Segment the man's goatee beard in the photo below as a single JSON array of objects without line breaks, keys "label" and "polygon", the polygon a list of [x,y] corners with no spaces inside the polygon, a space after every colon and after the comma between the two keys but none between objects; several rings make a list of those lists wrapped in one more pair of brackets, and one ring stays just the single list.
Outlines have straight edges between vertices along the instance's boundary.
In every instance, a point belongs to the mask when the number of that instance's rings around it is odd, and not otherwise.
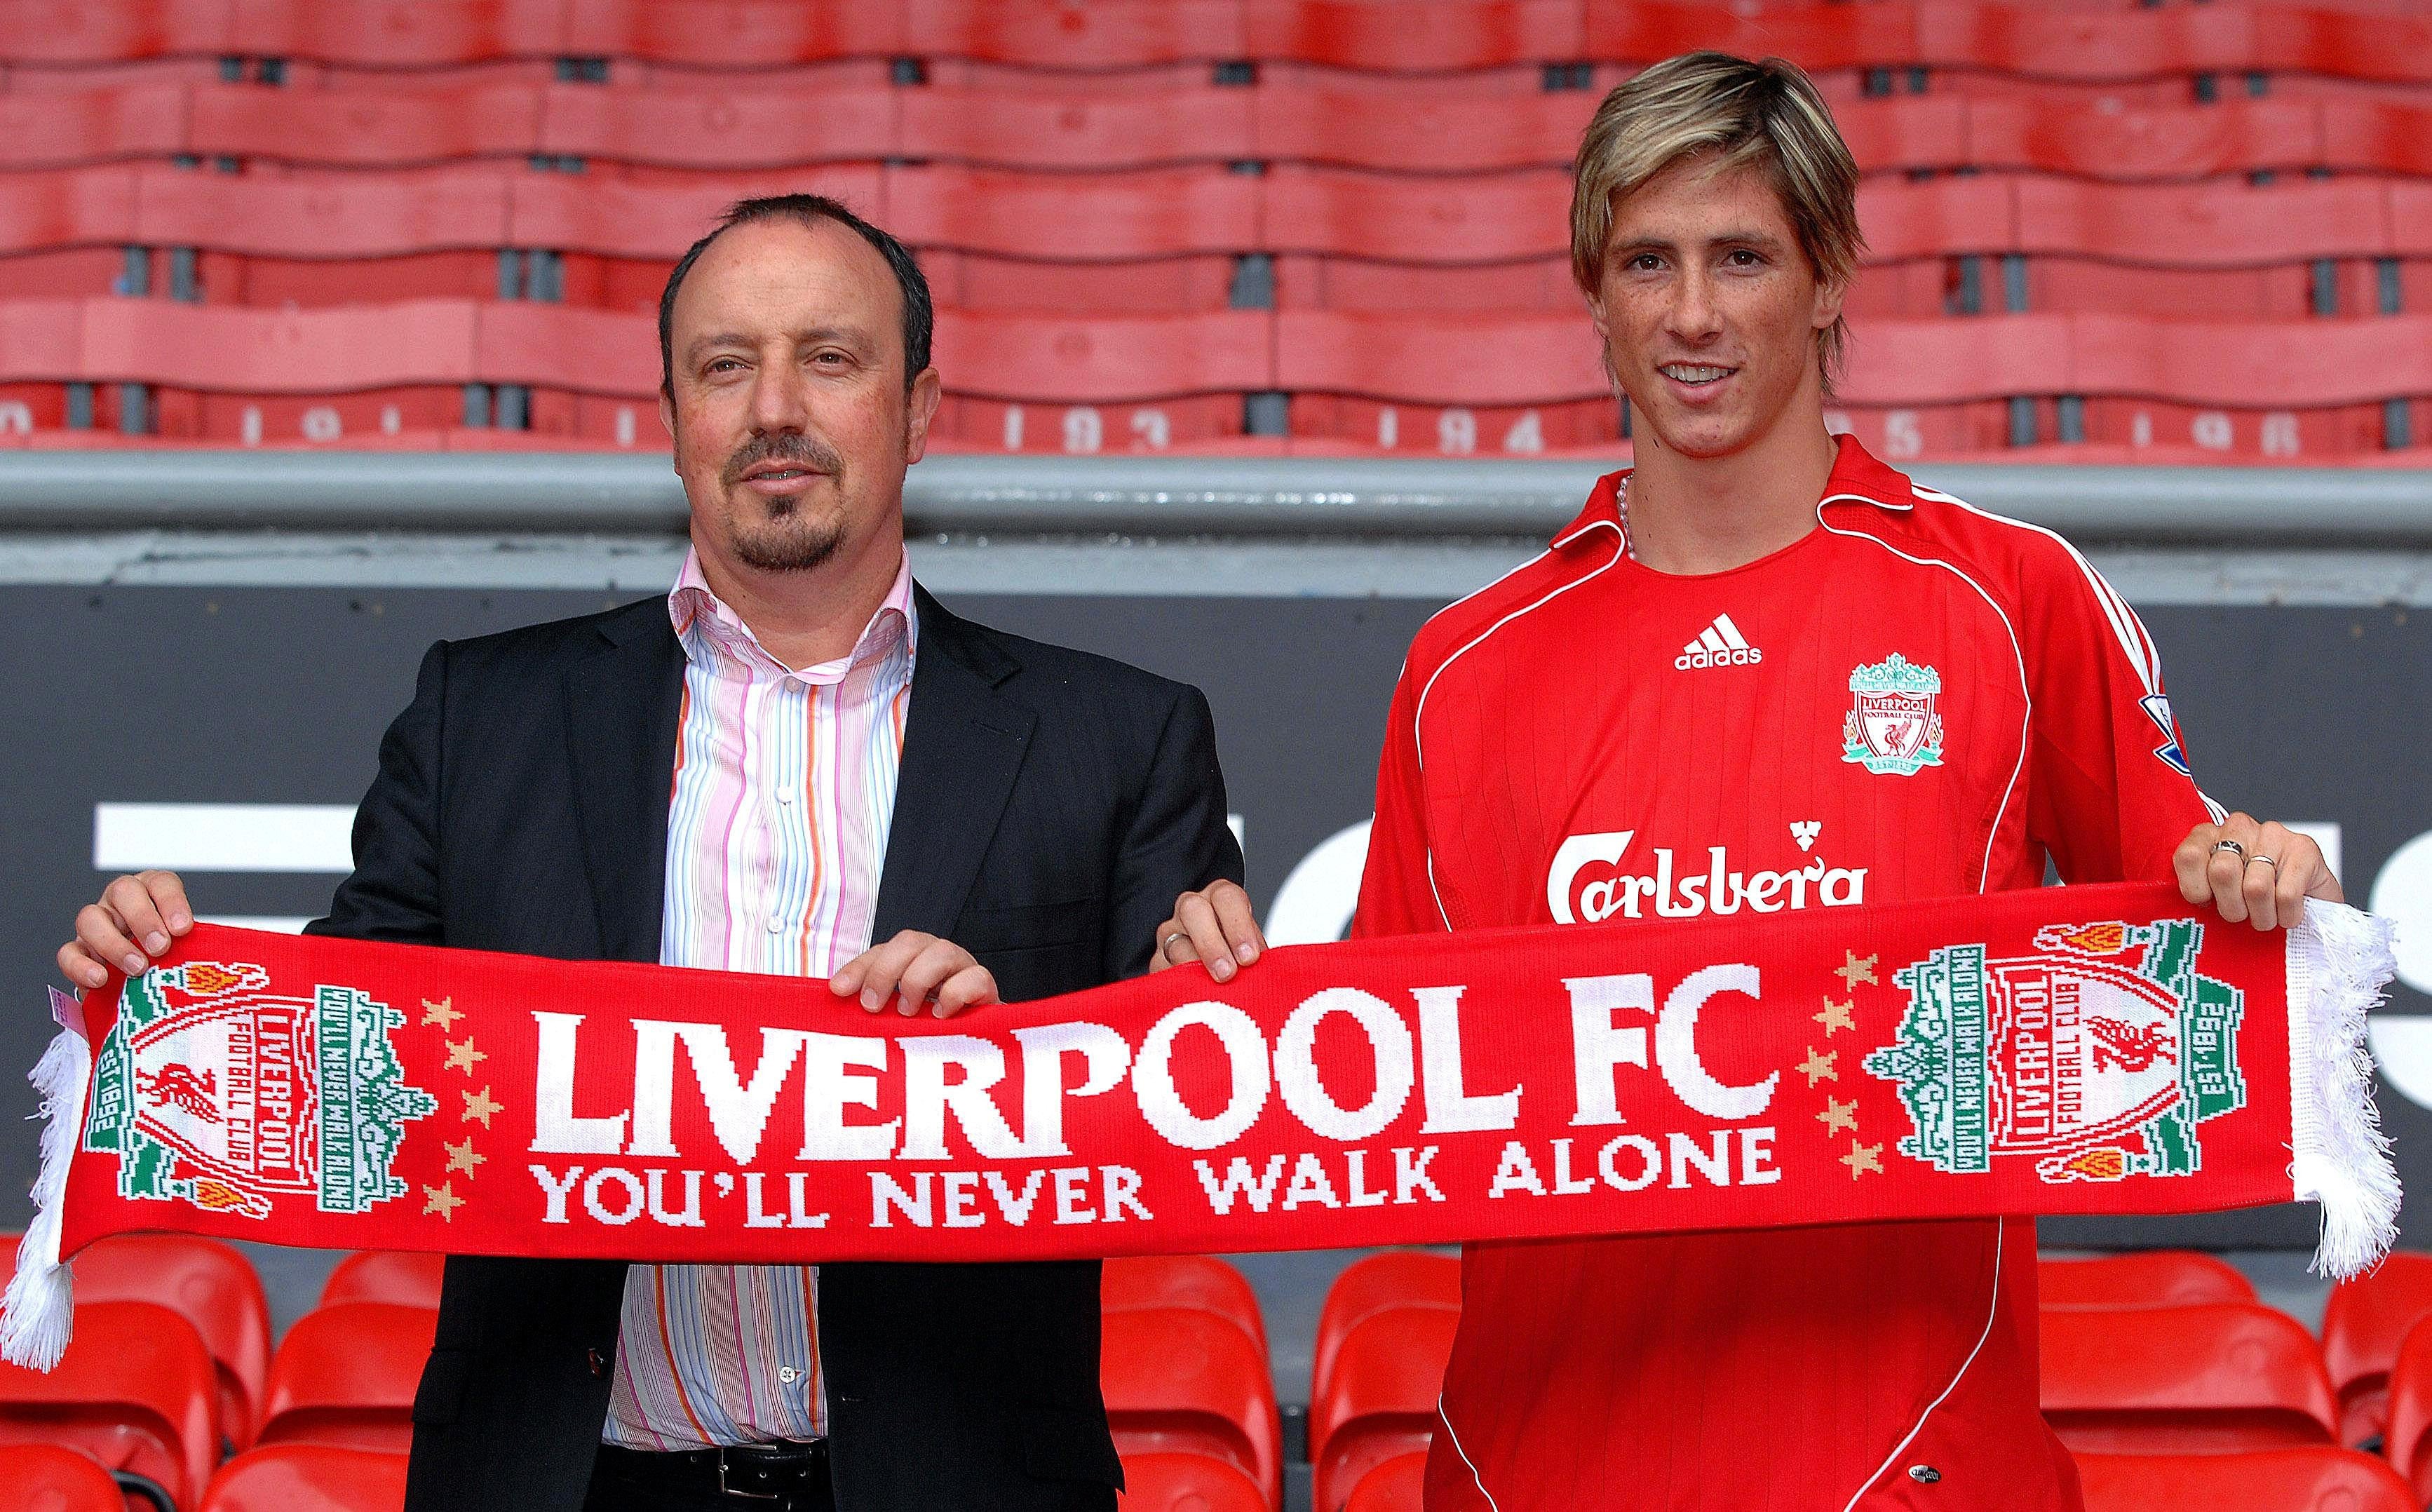
[{"label": "man's goatee beard", "polygon": [[833,557],[842,542],[843,531],[839,524],[818,525],[781,518],[758,528],[739,528],[731,533],[731,546],[737,559],[752,569],[771,572],[802,572],[817,569]]}]

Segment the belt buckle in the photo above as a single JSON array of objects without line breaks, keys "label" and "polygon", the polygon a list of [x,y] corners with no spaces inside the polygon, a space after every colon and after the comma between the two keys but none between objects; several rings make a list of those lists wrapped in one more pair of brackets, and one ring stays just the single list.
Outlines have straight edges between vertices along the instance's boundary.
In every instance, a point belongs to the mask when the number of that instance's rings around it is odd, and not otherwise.
[{"label": "belt buckle", "polygon": [[725,1447],[718,1445],[717,1461],[719,1495],[730,1498],[776,1502],[782,1500],[784,1493],[777,1491],[758,1492],[730,1487],[727,1483],[729,1468]]}]

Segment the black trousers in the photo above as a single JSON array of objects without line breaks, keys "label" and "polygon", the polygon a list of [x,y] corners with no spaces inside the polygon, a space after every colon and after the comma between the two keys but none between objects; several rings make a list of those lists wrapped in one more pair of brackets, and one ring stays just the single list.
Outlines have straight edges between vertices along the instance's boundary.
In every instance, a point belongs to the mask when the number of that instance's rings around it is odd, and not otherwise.
[{"label": "black trousers", "polygon": [[752,1449],[653,1453],[601,1446],[586,1497],[583,1512],[835,1512],[825,1443],[773,1453]]}]

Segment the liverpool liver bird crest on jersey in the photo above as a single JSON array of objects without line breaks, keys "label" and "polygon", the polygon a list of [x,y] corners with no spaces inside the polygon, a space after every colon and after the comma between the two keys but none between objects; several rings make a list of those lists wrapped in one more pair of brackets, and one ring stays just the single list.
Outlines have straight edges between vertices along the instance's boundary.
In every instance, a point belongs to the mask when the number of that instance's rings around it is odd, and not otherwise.
[{"label": "liverpool liver bird crest on jersey", "polygon": [[316,984],[310,996],[278,994],[259,964],[194,961],[145,973],[127,983],[116,1023],[95,1055],[94,1108],[84,1147],[116,1154],[122,1197],[184,1201],[207,1210],[267,1218],[276,1193],[310,1194],[323,1212],[358,1213],[405,1193],[408,1184],[389,1170],[409,1121],[430,1115],[437,1104],[428,1092],[407,1085],[388,1036],[404,1016],[356,989]]},{"label": "liverpool liver bird crest on jersey", "polygon": [[2245,1105],[2246,1090],[2236,1053],[2243,994],[2194,970],[2204,927],[2191,918],[2132,926],[2119,922],[2048,926],[2037,932],[2032,956],[1989,960],[1983,945],[1943,947],[1893,977],[1910,996],[1894,1043],[1865,1057],[1866,1071],[1896,1084],[1915,1131],[1899,1142],[1900,1153],[1951,1172],[1985,1172],[1996,1156],[2030,1157],[2042,1181],[2057,1182],[2192,1174],[2203,1165],[2199,1125]]},{"label": "liverpool liver bird crest on jersey", "polygon": [[1863,765],[1869,773],[1910,775],[1926,767],[1942,765],[1944,724],[1936,706],[1942,680],[1934,668],[1912,663],[1896,653],[1882,663],[1858,667],[1849,677],[1853,705],[1845,719],[1843,761]]}]

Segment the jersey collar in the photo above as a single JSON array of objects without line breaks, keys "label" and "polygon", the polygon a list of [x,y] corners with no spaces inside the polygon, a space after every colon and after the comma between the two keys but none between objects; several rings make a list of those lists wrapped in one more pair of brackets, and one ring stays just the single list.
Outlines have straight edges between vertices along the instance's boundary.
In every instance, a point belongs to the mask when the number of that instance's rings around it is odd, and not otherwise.
[{"label": "jersey collar", "polygon": [[[1838,436],[1836,459],[1817,507],[1842,502],[1865,503],[1889,511],[1906,512],[1914,507],[1915,496],[1909,478],[1872,456],[1851,434]],[[1560,550],[1600,527],[1623,533],[1618,504],[1619,489],[1629,468],[1600,477],[1580,514],[1553,537],[1550,546]]]}]

